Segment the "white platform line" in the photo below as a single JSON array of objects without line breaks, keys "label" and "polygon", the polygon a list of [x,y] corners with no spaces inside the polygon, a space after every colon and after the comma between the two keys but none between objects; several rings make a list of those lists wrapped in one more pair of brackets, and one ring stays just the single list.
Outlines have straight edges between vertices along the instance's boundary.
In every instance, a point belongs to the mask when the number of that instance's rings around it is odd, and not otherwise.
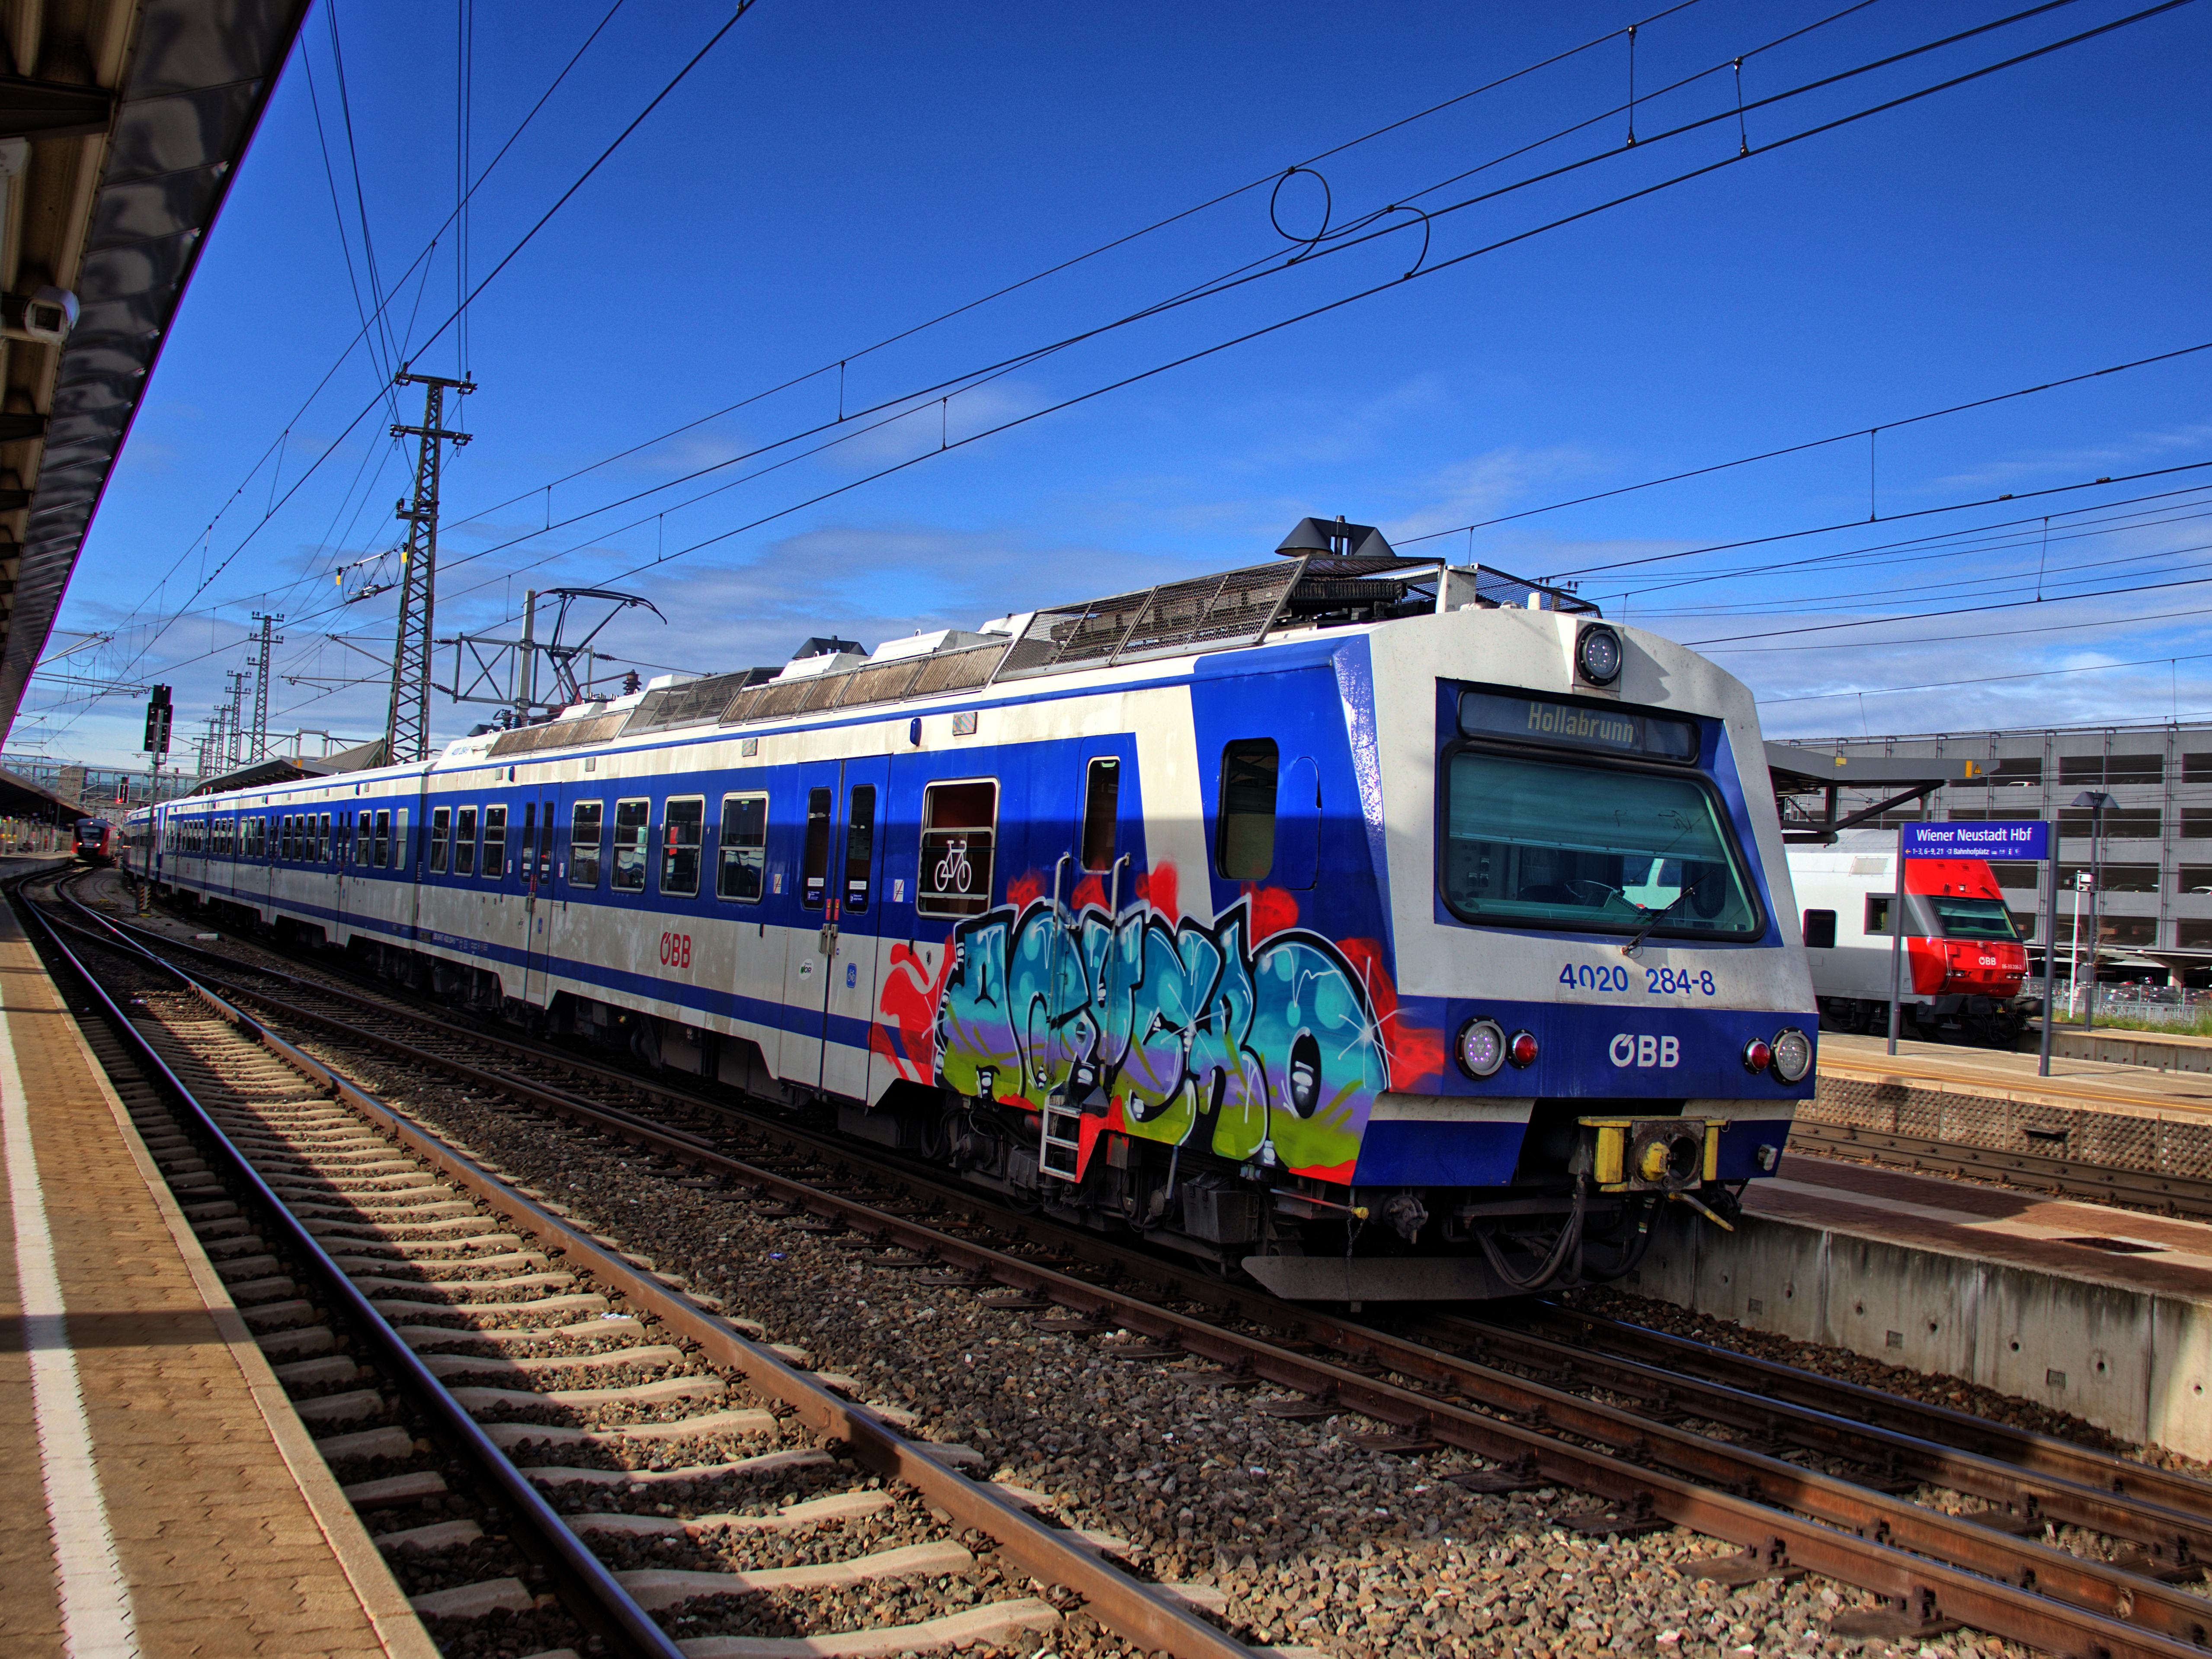
[{"label": "white platform line", "polygon": [[54,1543],[65,1650],[75,1659],[136,1659],[139,1653],[133,1615],[96,1474],[74,1353],[68,1344],[63,1301],[32,1139],[27,1103],[17,1068],[8,1018],[0,1013],[0,1145],[4,1145],[15,1231],[16,1266],[47,1510]]}]

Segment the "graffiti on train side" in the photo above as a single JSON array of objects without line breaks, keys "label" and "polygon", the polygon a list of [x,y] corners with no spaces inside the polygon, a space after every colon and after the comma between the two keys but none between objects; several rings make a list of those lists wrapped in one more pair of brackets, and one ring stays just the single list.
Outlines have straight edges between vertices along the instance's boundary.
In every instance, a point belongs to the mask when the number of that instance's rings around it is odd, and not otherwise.
[{"label": "graffiti on train side", "polygon": [[1255,941],[1252,931],[1280,920],[1267,895],[1249,895],[1212,922],[1170,916],[1142,899],[1115,917],[1095,902],[1074,908],[1041,899],[1003,906],[957,926],[939,971],[925,978],[918,958],[889,977],[883,1008],[905,1035],[908,1066],[954,1092],[1035,1109],[1061,1091],[1085,1111],[1085,1152],[1105,1129],[1167,1144],[1201,1146],[1224,1158],[1249,1158],[1271,1144],[1278,1162],[1292,1170],[1347,1180],[1370,1108],[1392,1073],[1382,1029],[1395,1006],[1371,952],[1358,965],[1329,940],[1297,927],[1277,927]]}]

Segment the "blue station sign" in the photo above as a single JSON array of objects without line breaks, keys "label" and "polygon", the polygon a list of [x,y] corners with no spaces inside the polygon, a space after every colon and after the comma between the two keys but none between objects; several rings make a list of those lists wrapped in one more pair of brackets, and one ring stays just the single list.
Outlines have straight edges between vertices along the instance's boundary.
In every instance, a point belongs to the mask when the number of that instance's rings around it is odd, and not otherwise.
[{"label": "blue station sign", "polygon": [[2051,825],[2049,821],[1957,821],[1937,823],[1911,823],[1900,826],[1900,852],[1905,857],[1972,858],[2016,860],[2042,860],[2051,858]]}]

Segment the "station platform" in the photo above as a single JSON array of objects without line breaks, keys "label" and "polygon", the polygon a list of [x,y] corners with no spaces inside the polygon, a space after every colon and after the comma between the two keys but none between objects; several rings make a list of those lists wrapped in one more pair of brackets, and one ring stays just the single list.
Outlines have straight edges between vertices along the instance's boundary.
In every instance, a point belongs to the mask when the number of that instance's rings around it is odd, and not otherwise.
[{"label": "station platform", "polygon": [[[11,1431],[0,1437],[0,1651],[15,1655],[386,1656],[433,1659],[435,1650],[289,1404],[12,912],[0,907],[0,1413]],[[51,860],[0,860],[0,878]]]},{"label": "station platform", "polygon": [[1791,1149],[1774,1177],[1752,1182],[1733,1233],[1680,1211],[1671,1213],[1626,1289],[1762,1331],[1830,1346],[1929,1375],[1954,1376],[2085,1419],[2127,1441],[2212,1462],[2212,1224],[1832,1158]]},{"label": "station platform", "polygon": [[[1826,1032],[1820,1036],[1816,1098],[1799,1110],[1808,1120],[1998,1151],[2035,1152],[2123,1169],[2212,1180],[2212,1073],[2113,1060],[2054,1054],[2050,1077],[2038,1075],[2038,1055],[1901,1040],[1898,1055],[1887,1055],[1884,1038]],[[2172,1051],[2171,1044],[2115,1042],[2119,1053],[2138,1048],[2146,1057]]]}]

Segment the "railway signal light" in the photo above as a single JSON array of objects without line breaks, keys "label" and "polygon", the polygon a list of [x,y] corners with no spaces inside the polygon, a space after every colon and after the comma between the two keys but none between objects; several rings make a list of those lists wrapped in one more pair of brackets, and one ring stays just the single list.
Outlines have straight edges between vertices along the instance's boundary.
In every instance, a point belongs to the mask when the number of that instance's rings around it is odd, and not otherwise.
[{"label": "railway signal light", "polygon": [[165,755],[169,751],[173,717],[170,686],[156,685],[153,688],[147,711],[142,749],[154,755]]}]

